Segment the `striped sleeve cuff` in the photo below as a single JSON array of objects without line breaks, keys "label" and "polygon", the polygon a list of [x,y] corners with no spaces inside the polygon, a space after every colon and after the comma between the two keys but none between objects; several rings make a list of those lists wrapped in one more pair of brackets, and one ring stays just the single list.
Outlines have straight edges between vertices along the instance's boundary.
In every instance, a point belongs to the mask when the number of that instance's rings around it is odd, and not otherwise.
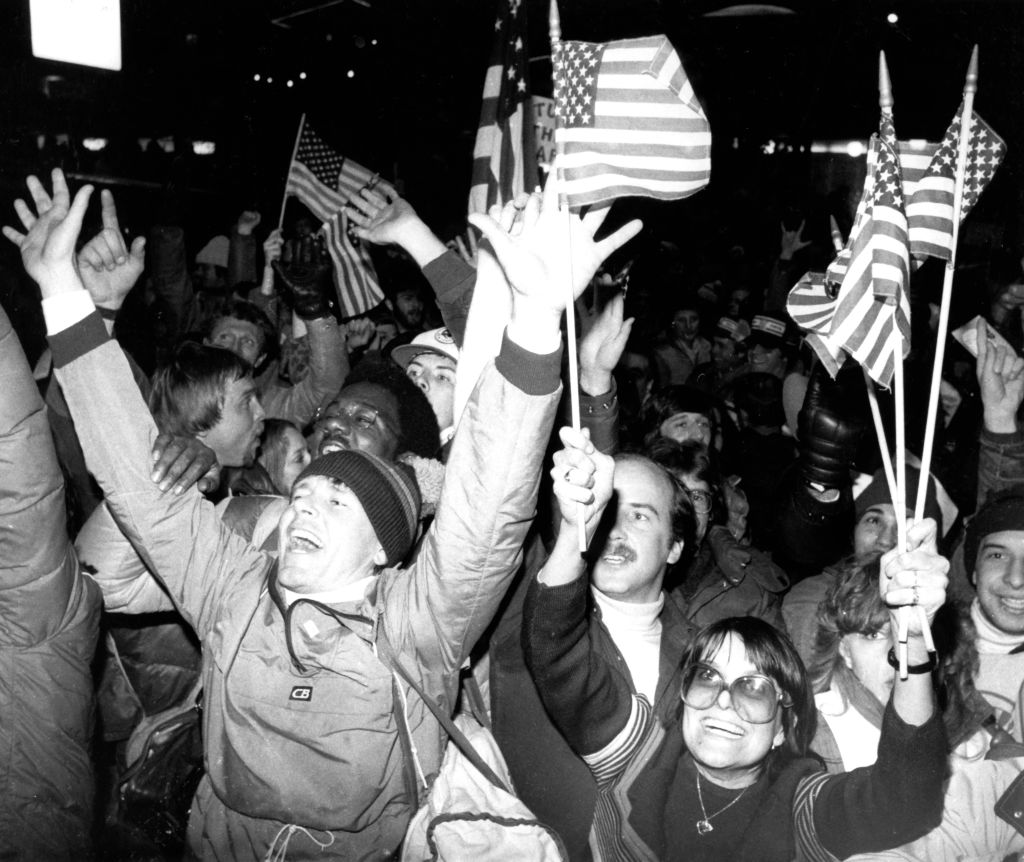
[{"label": "striped sleeve cuff", "polygon": [[637,749],[648,729],[652,719],[652,709],[645,696],[637,694],[633,696],[630,716],[621,731],[602,749],[591,754],[583,755],[583,759],[590,769],[599,787],[604,787],[613,782],[622,772]]}]

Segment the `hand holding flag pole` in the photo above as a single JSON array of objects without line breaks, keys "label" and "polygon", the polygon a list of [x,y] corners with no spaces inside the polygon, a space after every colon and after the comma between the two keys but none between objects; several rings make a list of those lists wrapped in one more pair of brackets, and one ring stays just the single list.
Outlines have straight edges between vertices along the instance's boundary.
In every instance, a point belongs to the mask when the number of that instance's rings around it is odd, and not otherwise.
[{"label": "hand holding flag pole", "polygon": [[[569,295],[565,310],[569,377],[570,411],[572,428],[576,431],[581,431],[577,342],[572,279],[564,286]],[[564,180],[564,174],[560,176],[565,151],[563,142],[556,136],[556,157],[547,180],[548,183],[558,183],[559,203],[564,212],[566,218],[572,218],[561,187]],[[560,18],[556,0],[551,0],[549,10],[549,35],[553,65],[557,59],[561,37]],[[585,554],[588,546],[585,519],[585,507],[583,503],[577,502],[577,522],[578,548],[581,555]],[[571,232],[567,232],[567,236],[571,236]]]}]

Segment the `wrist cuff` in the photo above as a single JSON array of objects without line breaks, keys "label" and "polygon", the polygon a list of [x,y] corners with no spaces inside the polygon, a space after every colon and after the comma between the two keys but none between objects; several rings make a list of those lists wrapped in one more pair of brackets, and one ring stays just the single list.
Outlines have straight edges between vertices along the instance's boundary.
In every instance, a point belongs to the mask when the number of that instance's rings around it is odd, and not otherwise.
[{"label": "wrist cuff", "polygon": [[55,368],[60,368],[110,340],[106,327],[100,314],[95,311],[71,326],[48,336]]},{"label": "wrist cuff", "polygon": [[504,334],[500,351],[495,360],[496,368],[508,381],[528,395],[542,396],[554,393],[560,385],[561,355],[562,349],[561,345],[553,352],[546,354],[536,354],[524,349],[509,338],[506,330]]}]

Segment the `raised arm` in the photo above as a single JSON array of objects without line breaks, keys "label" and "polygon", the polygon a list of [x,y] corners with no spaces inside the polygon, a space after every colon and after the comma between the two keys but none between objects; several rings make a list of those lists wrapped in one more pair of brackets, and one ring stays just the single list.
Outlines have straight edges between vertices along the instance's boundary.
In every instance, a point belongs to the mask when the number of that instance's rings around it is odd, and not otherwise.
[{"label": "raised arm", "polygon": [[78,192],[72,205],[62,171],[53,171],[53,200],[33,176],[28,181],[39,214],[37,218],[21,200],[15,205],[27,234],[5,227],[4,234],[19,246],[27,272],[40,284],[57,373],[75,421],[88,464],[100,484],[118,524],[154,573],[161,578],[196,630],[203,634],[217,598],[232,586],[226,574],[229,569],[261,574],[268,565],[267,559],[223,527],[213,508],[195,489],[179,495],[163,493],[151,478],[150,448],[157,431],[119,347],[110,340],[74,268],[73,251],[92,189],[88,185]]},{"label": "raised arm", "polygon": [[892,631],[898,631],[898,607],[909,606],[912,611],[908,639],[908,665],[915,670],[902,680],[896,675],[891,702],[886,708],[875,765],[829,777],[822,786],[813,805],[815,830],[826,848],[841,859],[855,853],[885,849],[914,840],[939,823],[942,812],[946,743],[941,717],[936,710],[929,656],[922,633],[922,622],[916,610],[923,607],[929,624],[946,598],[948,562],[936,553],[936,523],[928,518],[909,527],[907,553],[893,549],[882,558],[880,569],[880,591],[891,612]]},{"label": "raised arm", "polygon": [[976,369],[983,405],[983,426],[980,439],[978,486],[978,505],[983,504],[988,494],[1024,481],[1024,436],[1018,426],[1017,416],[1024,393],[1024,359],[1014,354],[1009,346],[989,342],[986,321],[980,320],[976,332],[978,351]]},{"label": "raised arm", "polygon": [[589,579],[577,546],[577,502],[583,503],[589,541],[611,496],[614,465],[611,457],[597,452],[586,437],[564,428],[561,435],[566,448],[556,454],[551,475],[562,522],[552,552],[527,594],[522,638],[525,657],[539,694],[555,725],[576,752],[587,758],[606,749],[630,723],[632,717],[639,719],[638,704],[625,677],[613,668],[601,652],[593,648],[588,611]]},{"label": "raised arm", "polygon": [[512,290],[512,316],[498,358],[485,369],[455,436],[437,514],[414,566],[415,600],[428,612],[429,629],[415,634],[419,649],[440,649],[443,668],[457,668],[488,625],[522,557],[522,548],[536,505],[541,465],[559,396],[560,319],[570,295],[582,290],[605,257],[640,230],[634,222],[598,243],[592,238],[598,221],[585,222],[559,208],[553,188],[544,197],[534,196],[523,211],[523,231],[513,239],[489,218],[472,216],[493,244]]},{"label": "raised arm", "polygon": [[362,240],[376,244],[394,244],[406,251],[423,272],[433,288],[444,323],[451,332],[457,346],[462,349],[470,303],[476,278],[476,270],[459,255],[448,249],[421,219],[410,204],[391,190],[362,189],[358,196],[353,197],[348,209],[358,237]]},{"label": "raised arm", "polygon": [[271,387],[261,395],[266,416],[286,419],[302,427],[310,423],[318,407],[340,390],[349,372],[349,363],[343,335],[328,305],[328,294],[333,291],[331,284],[332,265],[321,238],[310,237],[301,241],[294,250],[289,245],[281,261],[274,261],[273,266],[282,289],[295,314],[306,324],[310,351],[309,372],[300,382],[288,387]]}]

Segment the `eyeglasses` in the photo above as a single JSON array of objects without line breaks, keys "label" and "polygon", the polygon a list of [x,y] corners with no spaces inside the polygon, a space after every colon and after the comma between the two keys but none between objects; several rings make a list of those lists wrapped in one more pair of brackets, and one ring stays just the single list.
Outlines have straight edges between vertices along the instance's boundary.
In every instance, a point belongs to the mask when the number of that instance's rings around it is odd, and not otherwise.
[{"label": "eyeglasses", "polygon": [[708,491],[688,489],[688,493],[695,512],[698,514],[706,514],[710,513],[713,503],[713,497]]},{"label": "eyeglasses", "polygon": [[314,419],[314,424],[319,424],[332,419],[338,419],[344,416],[351,425],[366,431],[375,426],[378,418],[385,429],[391,430],[378,409],[356,402],[351,402],[344,405],[330,405],[322,411],[318,411],[317,415]]},{"label": "eyeglasses", "polygon": [[708,709],[716,702],[723,690],[728,690],[731,704],[741,719],[754,724],[764,724],[774,720],[780,704],[786,709],[792,706],[791,699],[779,691],[774,682],[767,675],[753,674],[739,677],[727,685],[721,675],[714,667],[702,662],[697,662],[688,666],[684,674],[681,692],[681,699],[685,705],[698,710]]}]

